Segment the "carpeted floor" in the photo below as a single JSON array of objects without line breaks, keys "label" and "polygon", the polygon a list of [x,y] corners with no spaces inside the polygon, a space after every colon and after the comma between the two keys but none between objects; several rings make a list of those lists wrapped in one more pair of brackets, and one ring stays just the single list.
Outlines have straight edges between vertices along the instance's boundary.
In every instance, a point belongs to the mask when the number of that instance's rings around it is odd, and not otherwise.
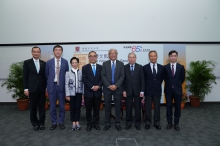
[{"label": "carpeted floor", "polygon": [[[71,124],[68,110],[66,113],[65,130],[61,130],[57,128],[53,131],[48,130],[51,125],[49,113],[49,110],[46,111],[46,129],[42,131],[34,131],[29,120],[29,110],[23,111],[19,111],[16,104],[4,104],[0,103],[0,146],[116,146],[116,139],[118,139],[117,144],[120,146],[135,146],[134,138],[139,146],[220,146],[220,103],[201,103],[199,108],[191,107],[187,102],[185,109],[182,110],[182,114],[180,122],[180,131],[175,131],[174,129],[168,130],[166,128],[166,109],[165,105],[161,105],[161,130],[156,130],[153,126],[148,130],[143,129],[145,125],[142,121],[141,128],[139,131],[135,129],[134,124],[129,130],[125,130],[125,114],[121,124],[123,130],[119,132],[115,128],[113,118],[112,121],[112,127],[107,131],[91,129],[93,131],[86,131],[86,127],[85,108],[82,108],[81,121],[82,130],[78,131],[71,131]],[[100,112],[101,118],[100,125],[102,129],[104,126],[104,108]]]}]

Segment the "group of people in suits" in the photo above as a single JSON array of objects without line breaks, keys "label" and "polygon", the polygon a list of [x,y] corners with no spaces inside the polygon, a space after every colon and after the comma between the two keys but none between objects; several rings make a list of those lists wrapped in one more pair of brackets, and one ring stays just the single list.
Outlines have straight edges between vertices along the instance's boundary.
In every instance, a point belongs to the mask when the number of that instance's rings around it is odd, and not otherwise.
[{"label": "group of people in suits", "polygon": [[[165,81],[165,86],[164,90],[166,99],[166,104],[167,110],[166,115],[168,124],[166,128],[171,129],[174,122],[174,129],[178,131],[180,130],[179,121],[181,114],[181,109],[180,109],[182,94],[182,84],[185,79],[185,71],[183,66],[177,62],[178,54],[175,50],[170,51],[168,55],[171,62],[164,66],[157,63],[157,51],[151,50],[148,55],[150,62],[142,67],[140,64],[136,63],[137,56],[134,52],[128,53],[128,59],[129,63],[125,65],[121,61],[117,60],[118,53],[116,49],[112,49],[108,50],[109,60],[100,65],[96,63],[98,57],[95,51],[91,51],[88,55],[89,63],[83,66],[81,71],[79,68],[79,58],[73,57],[70,60],[71,69],[69,70],[68,61],[61,57],[63,50],[62,46],[58,45],[53,47],[54,57],[46,62],[40,60],[41,49],[38,47],[32,47],[32,54],[33,58],[24,61],[23,74],[24,94],[30,98],[30,119],[35,131],[44,130],[45,118],[45,93],[48,93],[50,102],[50,114],[52,126],[51,125],[50,130],[54,130],[58,123],[61,130],[65,129],[64,121],[65,115],[64,105],[66,100],[70,100],[70,117],[72,124],[71,130],[81,130],[80,122],[80,110],[82,99],[85,101],[87,125],[86,130],[91,131],[93,127],[97,130],[101,129],[99,125],[100,117],[99,113],[102,94],[104,95],[105,113],[105,125],[103,129],[106,132],[111,126],[111,112],[112,102],[114,102],[115,112],[115,128],[119,131],[123,130],[120,125],[121,111],[121,100],[124,96],[126,104],[126,124],[125,129],[127,130],[131,128],[133,120],[132,117],[132,108],[134,107],[135,112],[134,121],[136,130],[141,130],[141,100],[145,99],[145,117],[146,121],[145,125],[145,129],[148,130],[152,123],[152,115],[151,104],[153,99],[155,105],[153,123],[156,129],[160,130],[160,103],[162,92],[162,82]],[[57,117],[56,102],[59,99],[59,117]],[[172,112],[173,98],[175,107],[174,120],[173,119],[173,110]],[[37,109],[39,113],[39,119],[37,116]]]}]

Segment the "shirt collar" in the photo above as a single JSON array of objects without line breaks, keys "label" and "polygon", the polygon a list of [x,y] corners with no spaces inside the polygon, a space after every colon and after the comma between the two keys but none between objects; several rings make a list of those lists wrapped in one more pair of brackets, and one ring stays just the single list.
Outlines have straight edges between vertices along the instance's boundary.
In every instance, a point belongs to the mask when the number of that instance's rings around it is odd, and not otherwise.
[{"label": "shirt collar", "polygon": [[96,63],[92,64],[91,62],[90,64],[91,66],[95,65],[96,67]]},{"label": "shirt collar", "polygon": [[78,67],[77,69],[71,68],[74,72],[77,72],[78,71]]},{"label": "shirt collar", "polygon": [[38,61],[39,63],[39,59],[37,59],[33,58],[34,61]]}]

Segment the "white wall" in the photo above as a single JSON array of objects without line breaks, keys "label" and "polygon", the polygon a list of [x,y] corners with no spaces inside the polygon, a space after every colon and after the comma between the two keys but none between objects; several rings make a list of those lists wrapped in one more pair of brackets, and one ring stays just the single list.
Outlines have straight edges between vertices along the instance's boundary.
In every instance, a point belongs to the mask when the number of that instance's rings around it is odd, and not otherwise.
[{"label": "white wall", "polygon": [[180,41],[184,42],[185,41],[192,42],[199,41],[220,41],[220,16],[220,0],[167,0],[166,1],[160,0],[113,0],[109,1],[103,0],[61,0],[40,0],[36,1],[30,0],[21,0],[17,1],[13,0],[1,0],[0,3],[0,44],[27,43],[81,42],[120,41],[167,41],[171,42]]}]

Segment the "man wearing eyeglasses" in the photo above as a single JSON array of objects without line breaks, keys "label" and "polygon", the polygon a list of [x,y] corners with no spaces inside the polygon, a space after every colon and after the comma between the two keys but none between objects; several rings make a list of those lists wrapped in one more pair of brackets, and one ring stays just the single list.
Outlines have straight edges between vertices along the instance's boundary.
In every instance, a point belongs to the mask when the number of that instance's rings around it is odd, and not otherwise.
[{"label": "man wearing eyeglasses", "polygon": [[[91,51],[88,55],[89,60],[89,64],[84,65],[82,68],[82,80],[84,84],[84,96],[86,111],[87,126],[86,130],[90,132],[93,126],[96,130],[100,130],[101,129],[99,125],[100,118],[99,115],[100,105],[102,93],[102,89],[101,72],[102,66],[96,63],[97,61],[97,55],[95,51]],[[93,110],[93,114],[92,116],[92,112]]]}]

